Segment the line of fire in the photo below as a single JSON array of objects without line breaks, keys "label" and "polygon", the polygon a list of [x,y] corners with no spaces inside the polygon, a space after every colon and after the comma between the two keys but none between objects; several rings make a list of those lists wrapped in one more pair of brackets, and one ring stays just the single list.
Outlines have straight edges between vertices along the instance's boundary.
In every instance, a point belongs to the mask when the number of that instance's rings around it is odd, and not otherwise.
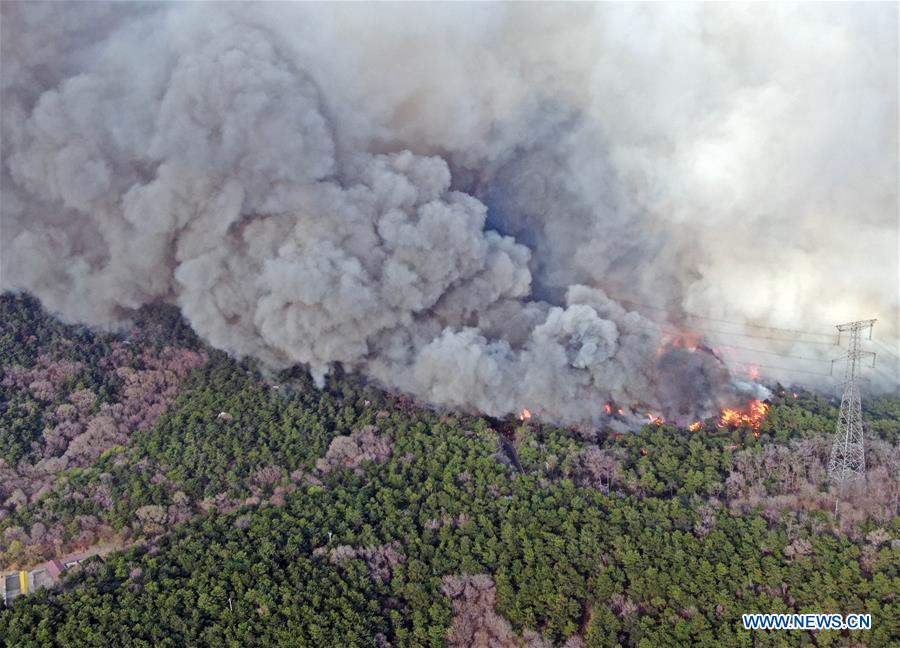
[{"label": "line of fire", "polygon": [[[741,403],[734,403],[721,408],[716,414],[701,418],[695,418],[682,414],[667,417],[641,403],[624,404],[613,401],[598,403],[598,420],[602,428],[604,422],[618,421],[627,423],[634,426],[637,421],[645,420],[643,424],[650,424],[659,426],[670,425],[694,432],[717,429],[724,430],[749,429],[757,439],[760,435],[760,428],[769,411],[771,404],[769,399],[750,398]],[[716,359],[724,368],[726,364],[720,350],[709,346],[697,335],[680,332],[670,334],[666,336],[658,352],[660,356],[674,349],[689,353],[706,354]],[[518,415],[520,423],[536,422],[540,417],[540,412],[524,407]],[[746,368],[746,381],[762,385],[763,379],[760,369],[754,365]],[[796,400],[798,393],[793,391],[789,392],[782,389],[780,395],[788,394]]]}]

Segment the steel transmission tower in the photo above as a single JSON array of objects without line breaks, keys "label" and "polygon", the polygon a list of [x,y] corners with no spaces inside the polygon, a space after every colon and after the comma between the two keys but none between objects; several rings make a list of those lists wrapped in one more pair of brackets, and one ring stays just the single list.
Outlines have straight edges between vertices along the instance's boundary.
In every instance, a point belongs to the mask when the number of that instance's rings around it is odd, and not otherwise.
[{"label": "steel transmission tower", "polygon": [[843,333],[849,333],[848,353],[834,361],[846,360],[845,378],[838,422],[829,464],[829,473],[834,483],[841,484],[863,477],[865,473],[864,441],[860,397],[858,383],[861,358],[871,356],[874,364],[875,353],[860,350],[862,334],[866,329],[870,340],[875,319],[847,323],[836,326],[839,332],[838,344]]}]

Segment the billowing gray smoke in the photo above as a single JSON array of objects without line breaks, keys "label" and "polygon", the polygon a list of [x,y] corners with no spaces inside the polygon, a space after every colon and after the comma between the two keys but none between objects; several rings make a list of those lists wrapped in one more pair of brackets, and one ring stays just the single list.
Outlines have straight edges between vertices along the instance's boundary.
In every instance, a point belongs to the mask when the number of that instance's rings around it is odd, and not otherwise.
[{"label": "billowing gray smoke", "polygon": [[861,317],[880,317],[880,337],[897,345],[897,23],[895,6],[399,5],[6,3],[2,4],[2,287],[30,291],[68,319],[114,327],[144,302],[176,302],[195,329],[213,345],[277,368],[303,362],[321,379],[336,363],[431,402],[502,415],[528,408],[560,423],[597,419],[608,400],[669,414],[709,412],[737,390],[716,353],[666,347],[686,335],[734,345],[737,333],[789,369],[809,368],[786,356],[831,357],[837,349],[810,349],[804,333],[773,340],[770,327],[806,330]]}]

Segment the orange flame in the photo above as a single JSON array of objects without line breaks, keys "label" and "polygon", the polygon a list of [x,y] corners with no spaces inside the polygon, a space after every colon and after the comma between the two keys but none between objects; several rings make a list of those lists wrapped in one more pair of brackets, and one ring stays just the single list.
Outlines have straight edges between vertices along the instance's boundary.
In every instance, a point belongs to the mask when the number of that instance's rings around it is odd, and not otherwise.
[{"label": "orange flame", "polygon": [[532,418],[532,414],[529,409],[525,408],[524,408],[522,412],[519,416],[519,420],[524,422],[525,421],[531,418]]},{"label": "orange flame", "polygon": [[657,352],[660,355],[673,348],[682,348],[694,352],[700,347],[700,337],[690,332],[675,330],[668,330],[664,332],[662,343]]},{"label": "orange flame", "polygon": [[699,421],[697,421],[692,423],[688,426],[688,430],[693,432],[699,430],[703,427],[703,423]]},{"label": "orange flame", "polygon": [[647,416],[650,422],[659,426],[663,425],[665,424],[665,420],[662,416],[658,416],[648,412]]},{"label": "orange flame", "polygon": [[769,405],[759,400],[752,400],[745,409],[724,409],[718,422],[719,427],[735,427],[744,426],[751,427],[754,431],[755,436],[759,436],[760,425],[767,414],[769,409]]},{"label": "orange flame", "polygon": [[610,403],[606,403],[605,406],[605,410],[607,414],[611,414],[612,412],[612,406]]}]

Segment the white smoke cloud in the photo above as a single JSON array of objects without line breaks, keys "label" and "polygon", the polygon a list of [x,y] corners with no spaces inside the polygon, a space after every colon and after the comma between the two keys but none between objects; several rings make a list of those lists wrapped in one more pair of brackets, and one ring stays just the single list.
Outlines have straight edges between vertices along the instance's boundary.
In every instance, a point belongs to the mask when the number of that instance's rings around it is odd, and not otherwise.
[{"label": "white smoke cloud", "polygon": [[[778,333],[760,326],[808,330],[863,317],[879,317],[877,337],[896,348],[898,337],[898,240],[897,9],[888,5],[496,5],[130,4],[9,2],[2,5],[2,288],[30,290],[65,318],[112,327],[145,302],[176,302],[195,329],[213,345],[279,368],[302,362],[321,378],[337,363],[432,402],[501,415],[527,407],[554,421],[595,420],[608,400],[671,413],[710,411],[735,388],[716,357],[704,351],[658,351],[674,331],[705,338],[736,370],[746,361],[814,373],[765,370],[778,379],[827,382],[825,361],[836,354],[824,337]],[[881,384],[897,385],[896,361],[888,356]]]}]

